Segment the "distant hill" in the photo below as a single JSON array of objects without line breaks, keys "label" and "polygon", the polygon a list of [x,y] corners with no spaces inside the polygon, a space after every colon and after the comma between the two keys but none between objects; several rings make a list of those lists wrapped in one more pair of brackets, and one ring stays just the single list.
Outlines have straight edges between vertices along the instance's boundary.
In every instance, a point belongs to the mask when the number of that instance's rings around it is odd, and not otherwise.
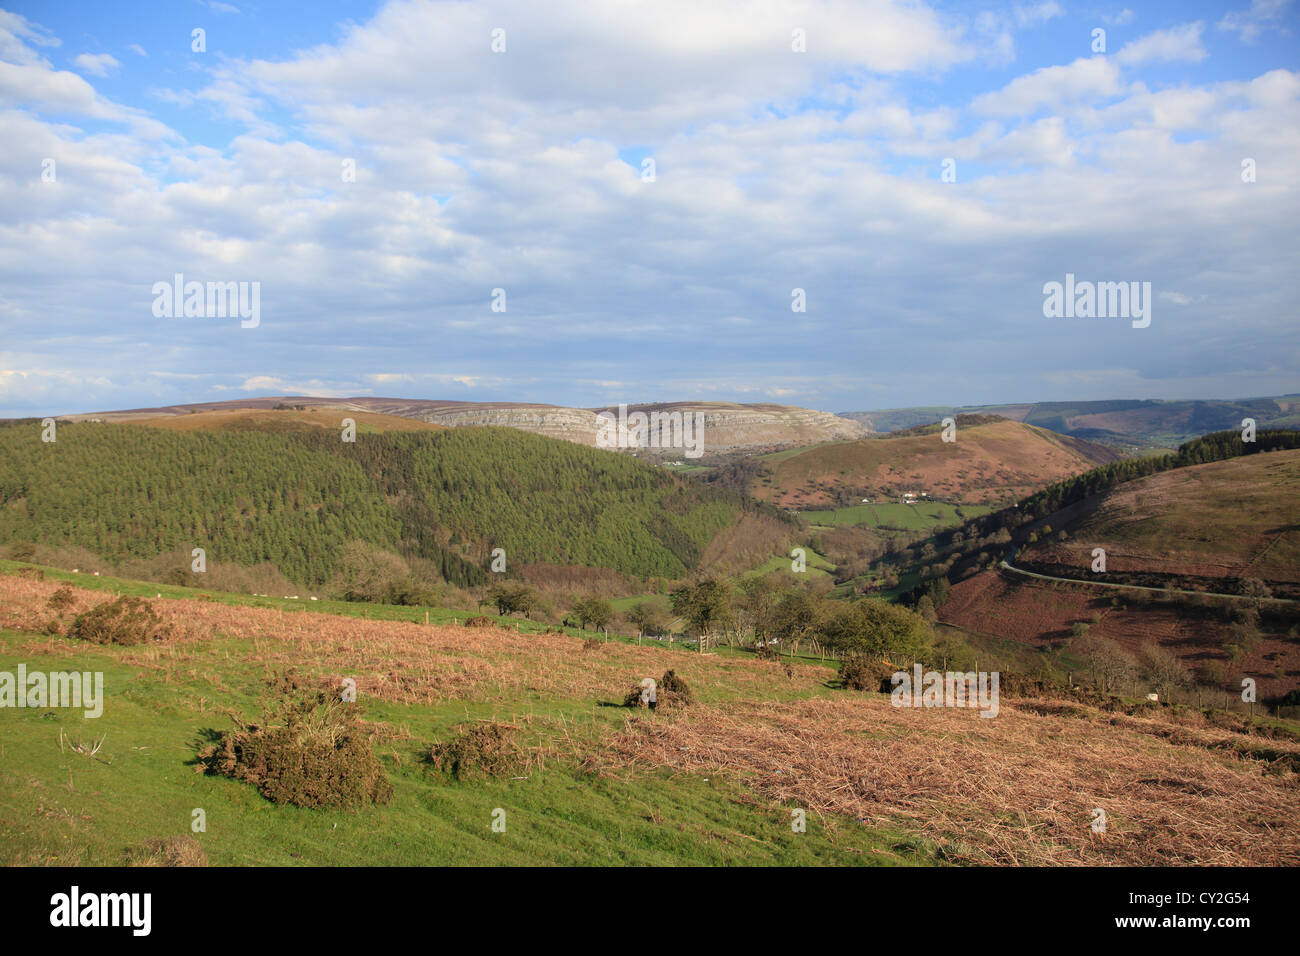
[{"label": "distant hill", "polygon": [[633,576],[681,577],[699,567],[714,537],[746,522],[745,538],[766,554],[778,547],[786,525],[750,498],[683,479],[634,458],[508,429],[473,428],[378,431],[374,419],[359,418],[355,443],[343,442],[334,417],[318,425],[296,413],[233,414],[226,410],[175,417],[173,428],[68,421],[58,426],[57,442],[44,443],[36,420],[0,423],[0,541],[81,547],[111,562],[203,546],[211,559],[249,566],[268,561],[295,582],[317,586],[331,578],[343,546],[350,540],[434,563],[444,578],[461,585],[484,583],[491,548],[503,547],[512,572],[532,564],[602,568]]},{"label": "distant hill", "polygon": [[789,508],[851,503],[855,498],[897,497],[907,493],[971,504],[1007,503],[1060,479],[1118,459],[1114,450],[1012,420],[959,416],[955,442],[943,442],[938,426],[924,426],[908,433],[824,445],[771,455],[760,460],[767,470],[752,486],[755,497]]},{"label": "distant hill", "polygon": [[1225,429],[1239,428],[1243,418],[1254,418],[1259,428],[1300,428],[1300,395],[1234,400],[1201,400],[1177,401],[1133,400],[964,406],[930,406],[841,413],[841,417],[855,420],[874,433],[885,433],[933,422],[956,413],[993,414],[1080,438],[1133,450],[1149,448],[1172,448],[1199,435]]},{"label": "distant hill", "polygon": [[267,409],[261,408],[240,408],[197,411],[187,414],[169,414],[124,419],[124,423],[143,425],[182,431],[203,431],[280,430],[297,426],[305,426],[341,432],[345,418],[354,422],[356,434],[402,431],[442,431],[446,426],[389,414],[309,406],[297,408]]},{"label": "distant hill", "polygon": [[1172,470],[1131,481],[1055,514],[1049,520],[1054,530],[1066,530],[1068,539],[1049,535],[1022,549],[1016,564],[1068,568],[1089,577],[1093,548],[1105,549],[1108,575],[1123,574],[1187,576],[1216,579],[1256,578],[1269,582],[1300,583],[1300,451],[1291,450],[1252,455]]},{"label": "distant hill", "polygon": [[[1024,525],[1015,536],[1031,536],[1014,557],[1015,568],[1077,583],[1043,580],[1003,569],[982,570],[953,585],[938,615],[947,624],[1040,648],[1072,654],[1080,623],[1094,636],[1111,639],[1135,656],[1154,644],[1172,651],[1203,684],[1239,686],[1244,675],[1257,681],[1262,696],[1275,699],[1300,686],[1300,604],[1220,598],[1164,590],[1172,589],[1234,595],[1254,593],[1292,599],[1300,598],[1300,525],[1295,503],[1300,499],[1300,449],[1282,449],[1166,470],[1119,484]],[[1105,550],[1106,572],[1092,572],[1095,548]],[[1106,584],[1129,584],[1154,590],[1116,589]]]},{"label": "distant hill", "polygon": [[[360,397],[342,399],[300,396],[280,396],[79,414],[63,416],[66,420],[96,420],[104,422],[148,421],[151,425],[196,414],[218,415],[238,412],[286,410],[324,414],[376,414],[451,427],[490,426],[513,428],[589,446],[596,445],[599,412],[618,414],[618,408],[575,408],[543,404],[503,402],[478,402]],[[702,448],[705,458],[738,451],[776,448],[860,437],[868,433],[862,424],[824,412],[777,404],[740,404],[721,402],[680,402],[628,405],[628,413],[702,415]],[[661,454],[649,449],[639,453],[644,456],[680,460],[684,452],[666,448]]]}]

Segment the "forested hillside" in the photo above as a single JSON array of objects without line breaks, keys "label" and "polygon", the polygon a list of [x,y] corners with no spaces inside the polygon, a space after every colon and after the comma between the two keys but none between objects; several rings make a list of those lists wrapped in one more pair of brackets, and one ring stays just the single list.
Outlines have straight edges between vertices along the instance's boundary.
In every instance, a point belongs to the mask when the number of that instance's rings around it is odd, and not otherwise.
[{"label": "forested hillside", "polygon": [[37,421],[0,425],[0,541],[82,546],[109,561],[149,557],[180,548],[204,547],[209,559],[247,565],[270,562],[296,583],[318,586],[329,579],[345,543],[359,540],[380,549],[435,561],[446,579],[461,586],[483,583],[490,549],[506,548],[510,569],[533,562],[602,567],[633,575],[678,577],[694,569],[710,540],[755,504],[736,494],[688,483],[629,457],[506,429],[358,434],[354,443],[341,442],[339,433],[308,427],[230,432],[186,432],[97,423],[60,423],[56,442],[43,443]]}]

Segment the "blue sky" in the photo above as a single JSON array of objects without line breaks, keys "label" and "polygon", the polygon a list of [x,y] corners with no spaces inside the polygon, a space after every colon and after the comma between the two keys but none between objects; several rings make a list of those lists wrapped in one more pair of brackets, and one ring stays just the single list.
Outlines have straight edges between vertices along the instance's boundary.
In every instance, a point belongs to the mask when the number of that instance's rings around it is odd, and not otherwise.
[{"label": "blue sky", "polygon": [[[1300,18],[1294,2],[1073,3],[655,2],[194,3],[10,3],[0,19],[0,415],[35,415],[277,394],[372,395],[593,405],[660,400],[774,401],[832,410],[1062,399],[1234,397],[1299,391]],[[1044,317],[1043,286],[1070,273],[1085,281],[1152,283],[1152,320]],[[259,283],[261,321],[154,315],[152,286],[179,273],[194,281]],[[792,312],[792,289],[804,289],[807,311]],[[492,311],[493,289],[505,289],[506,312]],[[491,50],[493,29],[505,30],[505,51]],[[193,29],[205,30],[205,51],[192,50]]]}]

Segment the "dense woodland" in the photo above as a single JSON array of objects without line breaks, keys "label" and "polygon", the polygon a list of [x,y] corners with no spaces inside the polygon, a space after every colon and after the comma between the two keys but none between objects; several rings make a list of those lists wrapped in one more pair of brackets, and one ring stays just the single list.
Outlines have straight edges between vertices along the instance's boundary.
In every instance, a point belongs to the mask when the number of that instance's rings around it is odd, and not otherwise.
[{"label": "dense woodland", "polygon": [[191,432],[99,423],[60,423],[55,443],[42,442],[40,423],[28,420],[0,424],[0,541],[80,546],[111,562],[203,547],[210,561],[274,565],[292,581],[318,587],[331,579],[349,542],[431,562],[445,580],[462,587],[485,584],[492,548],[505,548],[508,571],[533,562],[609,568],[628,575],[678,578],[694,570],[710,540],[747,510],[768,510],[735,491],[684,481],[633,458],[504,428],[358,434],[355,443],[344,443],[338,433],[307,426],[223,432]]}]

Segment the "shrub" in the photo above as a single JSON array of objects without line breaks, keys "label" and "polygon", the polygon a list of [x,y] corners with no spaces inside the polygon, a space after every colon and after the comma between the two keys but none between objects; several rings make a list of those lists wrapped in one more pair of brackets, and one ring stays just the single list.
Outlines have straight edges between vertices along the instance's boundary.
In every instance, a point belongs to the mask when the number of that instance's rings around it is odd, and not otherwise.
[{"label": "shrub", "polygon": [[68,631],[69,636],[100,644],[137,645],[162,640],[170,636],[171,628],[163,623],[151,605],[141,598],[123,596],[111,601],[104,602],[89,610],[77,615]]},{"label": "shrub", "polygon": [[497,621],[489,617],[483,616],[466,618],[465,626],[474,628],[491,627],[497,626]]},{"label": "shrub", "polygon": [[72,590],[70,586],[65,584],[56,590],[47,601],[47,606],[52,610],[61,613],[71,607],[75,602],[75,598]]},{"label": "shrub", "polygon": [[459,733],[444,743],[435,744],[430,750],[427,760],[435,769],[459,780],[475,777],[489,777],[515,774],[527,765],[526,753],[516,740],[517,728],[513,725],[489,722],[470,725],[458,725]]},{"label": "shrub", "polygon": [[854,653],[846,656],[841,660],[838,676],[842,687],[860,691],[877,691],[886,692],[891,689],[891,677],[897,669],[886,661],[863,654]]},{"label": "shrub", "polygon": [[26,561],[30,560],[35,556],[36,550],[35,544],[30,542],[15,542],[9,548],[8,554],[11,560]]},{"label": "shrub", "polygon": [[340,697],[306,687],[291,672],[269,680],[264,719],[252,724],[235,715],[237,729],[220,733],[215,743],[200,750],[197,770],[251,783],[271,802],[304,807],[357,809],[374,804],[386,804],[394,792],[361,726],[358,705],[341,701]]}]

